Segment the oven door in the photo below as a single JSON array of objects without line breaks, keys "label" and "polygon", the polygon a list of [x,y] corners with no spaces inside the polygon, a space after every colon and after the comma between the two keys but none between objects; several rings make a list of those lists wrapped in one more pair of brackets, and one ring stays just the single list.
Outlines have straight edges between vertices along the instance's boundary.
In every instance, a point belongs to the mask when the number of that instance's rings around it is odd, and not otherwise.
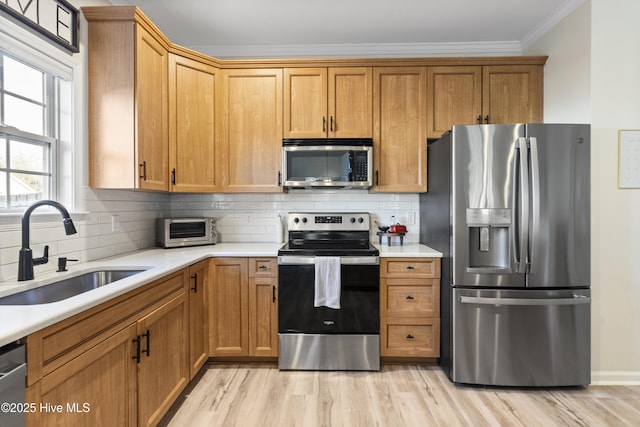
[{"label": "oven door", "polygon": [[341,257],[341,309],[333,309],[326,307],[314,307],[315,281],[315,260],[313,256],[294,256],[278,256],[279,279],[278,295],[279,293],[278,316],[279,333],[330,334],[379,334],[379,260],[378,256]]}]

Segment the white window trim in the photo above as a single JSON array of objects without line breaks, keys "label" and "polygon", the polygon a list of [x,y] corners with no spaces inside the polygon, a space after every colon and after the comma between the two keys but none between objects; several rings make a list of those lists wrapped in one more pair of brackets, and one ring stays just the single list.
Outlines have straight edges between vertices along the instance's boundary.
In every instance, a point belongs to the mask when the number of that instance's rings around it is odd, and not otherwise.
[{"label": "white window trim", "polygon": [[[71,90],[72,108],[71,129],[60,129],[59,148],[57,155],[58,163],[52,167],[58,172],[58,185],[54,192],[57,196],[57,200],[64,204],[70,212],[84,213],[84,201],[82,195],[83,183],[87,182],[86,149],[83,141],[87,141],[86,89],[86,39],[86,22],[81,15],[79,38],[81,46],[80,53],[72,54],[23,27],[18,23],[4,16],[0,16],[0,47],[14,56],[59,77],[72,82],[68,90]],[[19,225],[22,212],[0,213],[0,226]]]}]

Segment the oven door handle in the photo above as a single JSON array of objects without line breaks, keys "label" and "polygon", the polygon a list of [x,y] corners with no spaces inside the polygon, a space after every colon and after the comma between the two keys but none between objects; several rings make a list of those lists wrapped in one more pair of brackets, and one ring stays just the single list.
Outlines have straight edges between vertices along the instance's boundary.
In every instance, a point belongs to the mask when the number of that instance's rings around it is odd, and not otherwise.
[{"label": "oven door handle", "polygon": [[[304,256],[284,255],[282,256],[278,256],[278,265],[314,265],[316,256]],[[379,265],[379,256],[345,256],[340,258],[341,265]]]}]

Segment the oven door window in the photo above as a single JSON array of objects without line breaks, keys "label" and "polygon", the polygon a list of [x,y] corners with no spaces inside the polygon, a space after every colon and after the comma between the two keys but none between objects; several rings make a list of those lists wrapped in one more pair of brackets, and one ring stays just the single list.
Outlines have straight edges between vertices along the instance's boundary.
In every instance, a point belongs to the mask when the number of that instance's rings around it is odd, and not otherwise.
[{"label": "oven door window", "polygon": [[280,333],[347,334],[379,334],[379,265],[341,265],[341,309],[337,310],[325,307],[314,307],[315,280],[314,265],[279,265],[279,299],[278,312]]},{"label": "oven door window", "polygon": [[207,236],[206,227],[206,223],[203,221],[193,221],[189,222],[174,222],[169,225],[169,229],[170,239],[204,238]]}]

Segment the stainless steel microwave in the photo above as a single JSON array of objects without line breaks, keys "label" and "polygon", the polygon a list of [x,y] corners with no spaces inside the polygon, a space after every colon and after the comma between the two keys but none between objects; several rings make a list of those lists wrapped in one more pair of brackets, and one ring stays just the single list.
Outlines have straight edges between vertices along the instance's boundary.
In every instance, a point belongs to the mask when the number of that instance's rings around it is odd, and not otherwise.
[{"label": "stainless steel microwave", "polygon": [[353,189],[366,189],[372,186],[372,167],[373,140],[369,138],[350,138],[330,139],[283,139],[283,161],[283,187],[290,189],[336,188]]},{"label": "stainless steel microwave", "polygon": [[156,224],[157,246],[168,248],[193,246],[215,244],[217,241],[217,235],[216,222],[215,218],[208,218],[158,218]]}]

